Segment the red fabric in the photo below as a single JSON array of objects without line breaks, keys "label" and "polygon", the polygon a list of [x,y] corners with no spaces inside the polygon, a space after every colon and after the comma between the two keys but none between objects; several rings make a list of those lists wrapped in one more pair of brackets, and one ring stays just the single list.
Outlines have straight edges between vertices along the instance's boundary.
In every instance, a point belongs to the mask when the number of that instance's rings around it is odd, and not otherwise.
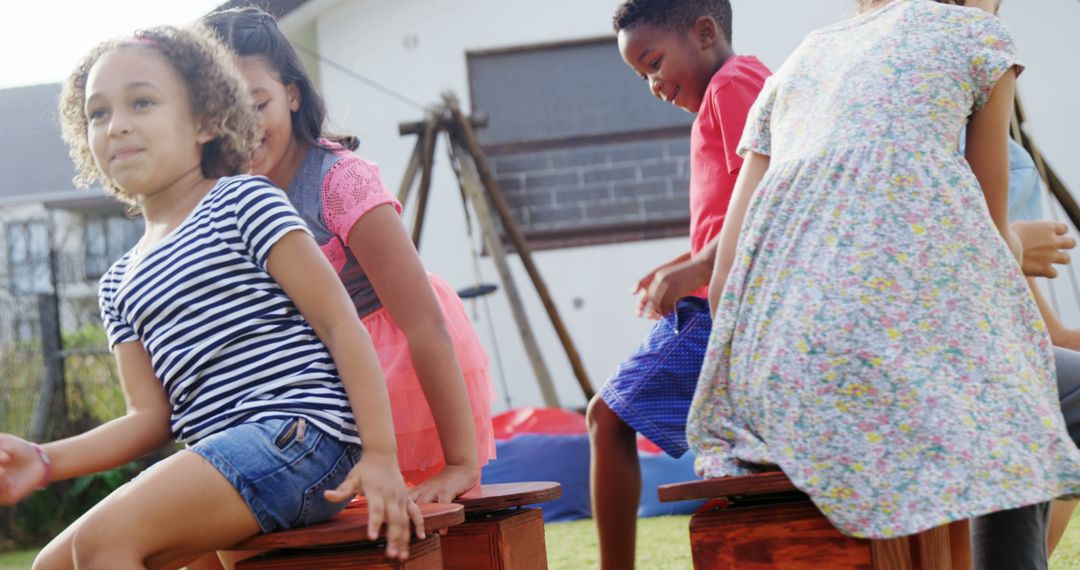
[{"label": "red fabric", "polygon": [[[772,72],[755,57],[738,55],[729,58],[710,80],[691,132],[691,172],[689,190],[691,221],[690,227],[691,253],[696,255],[718,234],[722,226],[742,160],[736,152],[749,110],[762,88],[765,80]],[[708,296],[705,289],[696,293],[703,297]]]},{"label": "red fabric", "polygon": [[[399,467],[408,484],[416,485],[431,477],[445,465],[441,442],[435,422],[412,361],[407,338],[386,309],[382,308],[365,317],[362,322],[370,335],[378,358],[385,375],[397,445]],[[479,465],[483,466],[496,456],[491,414],[493,393],[487,357],[461,301],[452,288],[440,278],[430,275],[431,284],[442,309],[445,322],[461,368],[470,404],[477,440]]]},{"label": "red fabric", "polygon": [[584,415],[566,410],[551,408],[540,408],[530,407],[510,410],[492,418],[494,429],[494,436],[496,440],[505,440],[519,434],[583,434],[588,432]]},{"label": "red fabric", "polygon": [[639,433],[636,440],[636,446],[639,452],[642,452],[654,454],[664,453],[662,449],[650,440]]},{"label": "red fabric", "polygon": [[[585,416],[579,413],[561,409],[529,407],[510,410],[492,418],[495,440],[507,440],[521,434],[543,434],[556,435],[561,434],[578,435],[587,433],[587,426]],[[636,443],[638,450],[647,453],[662,453],[661,449],[645,437],[638,435]]]}]

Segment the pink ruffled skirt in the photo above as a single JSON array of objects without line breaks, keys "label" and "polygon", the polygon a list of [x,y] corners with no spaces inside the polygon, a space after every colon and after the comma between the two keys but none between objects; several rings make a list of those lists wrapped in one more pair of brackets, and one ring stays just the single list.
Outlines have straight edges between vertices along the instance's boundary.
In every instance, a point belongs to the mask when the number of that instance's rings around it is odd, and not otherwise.
[{"label": "pink ruffled skirt", "polygon": [[[431,411],[414,368],[406,336],[394,321],[386,309],[382,308],[362,319],[371,337],[386,377],[397,442],[399,464],[407,484],[416,485],[436,474],[445,464],[441,443]],[[479,465],[483,466],[496,456],[492,423],[492,406],[493,392],[487,356],[475,332],[461,300],[450,286],[438,276],[429,275],[430,281],[442,308],[447,327],[462,371],[471,406],[477,441]]]}]

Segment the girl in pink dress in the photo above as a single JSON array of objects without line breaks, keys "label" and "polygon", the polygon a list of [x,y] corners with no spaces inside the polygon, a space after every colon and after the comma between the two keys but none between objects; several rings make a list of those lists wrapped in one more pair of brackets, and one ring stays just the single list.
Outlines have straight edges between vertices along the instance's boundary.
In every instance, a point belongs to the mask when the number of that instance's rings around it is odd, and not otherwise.
[{"label": "girl in pink dress", "polygon": [[264,127],[252,161],[253,173],[263,175],[282,188],[308,224],[323,251],[338,272],[372,338],[387,379],[397,439],[398,461],[416,502],[448,502],[478,484],[480,469],[495,454],[491,419],[491,382],[485,353],[455,292],[443,280],[427,274],[400,218],[401,204],[383,187],[376,165],[350,152],[357,147],[357,138],[324,136],[325,105],[273,17],[253,7],[210,14],[203,20],[235,53]]}]

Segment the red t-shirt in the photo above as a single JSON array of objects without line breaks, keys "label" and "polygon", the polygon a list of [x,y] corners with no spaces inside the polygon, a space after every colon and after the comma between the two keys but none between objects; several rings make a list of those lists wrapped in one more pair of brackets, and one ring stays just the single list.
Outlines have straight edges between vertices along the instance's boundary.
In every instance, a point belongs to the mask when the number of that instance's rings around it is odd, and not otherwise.
[{"label": "red t-shirt", "polygon": [[742,162],[736,151],[749,110],[762,88],[766,78],[771,75],[770,71],[757,57],[736,55],[729,58],[709,82],[691,132],[689,197],[691,253],[696,255],[720,232]]}]

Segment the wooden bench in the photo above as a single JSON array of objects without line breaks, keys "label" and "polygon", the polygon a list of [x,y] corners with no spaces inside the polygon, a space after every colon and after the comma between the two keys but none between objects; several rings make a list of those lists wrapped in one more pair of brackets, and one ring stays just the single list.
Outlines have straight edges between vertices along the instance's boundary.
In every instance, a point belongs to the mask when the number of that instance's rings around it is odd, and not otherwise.
[{"label": "wooden bench", "polygon": [[414,537],[409,548],[410,558],[403,562],[390,560],[385,557],[385,546],[381,540],[373,542],[367,539],[368,512],[366,506],[348,508],[329,521],[297,529],[255,536],[228,549],[232,551],[269,551],[236,564],[237,570],[318,569],[440,570],[444,567],[439,531],[465,521],[464,507],[457,504],[421,504],[427,538],[420,540]]},{"label": "wooden bench", "polygon": [[797,490],[781,471],[749,476],[713,479],[665,485],[657,488],[662,502],[705,499],[716,500],[690,519],[690,537],[694,568],[701,570],[761,570],[781,568],[789,570],[916,570],[952,570],[949,529],[940,527],[912,536],[886,540],[868,540],[849,537],[838,532],[805,495]]},{"label": "wooden bench", "polygon": [[465,523],[449,529],[442,542],[444,568],[452,570],[547,570],[547,562],[543,517],[540,509],[524,507],[560,498],[562,485],[553,481],[483,485],[459,497],[456,501],[465,508]]}]

